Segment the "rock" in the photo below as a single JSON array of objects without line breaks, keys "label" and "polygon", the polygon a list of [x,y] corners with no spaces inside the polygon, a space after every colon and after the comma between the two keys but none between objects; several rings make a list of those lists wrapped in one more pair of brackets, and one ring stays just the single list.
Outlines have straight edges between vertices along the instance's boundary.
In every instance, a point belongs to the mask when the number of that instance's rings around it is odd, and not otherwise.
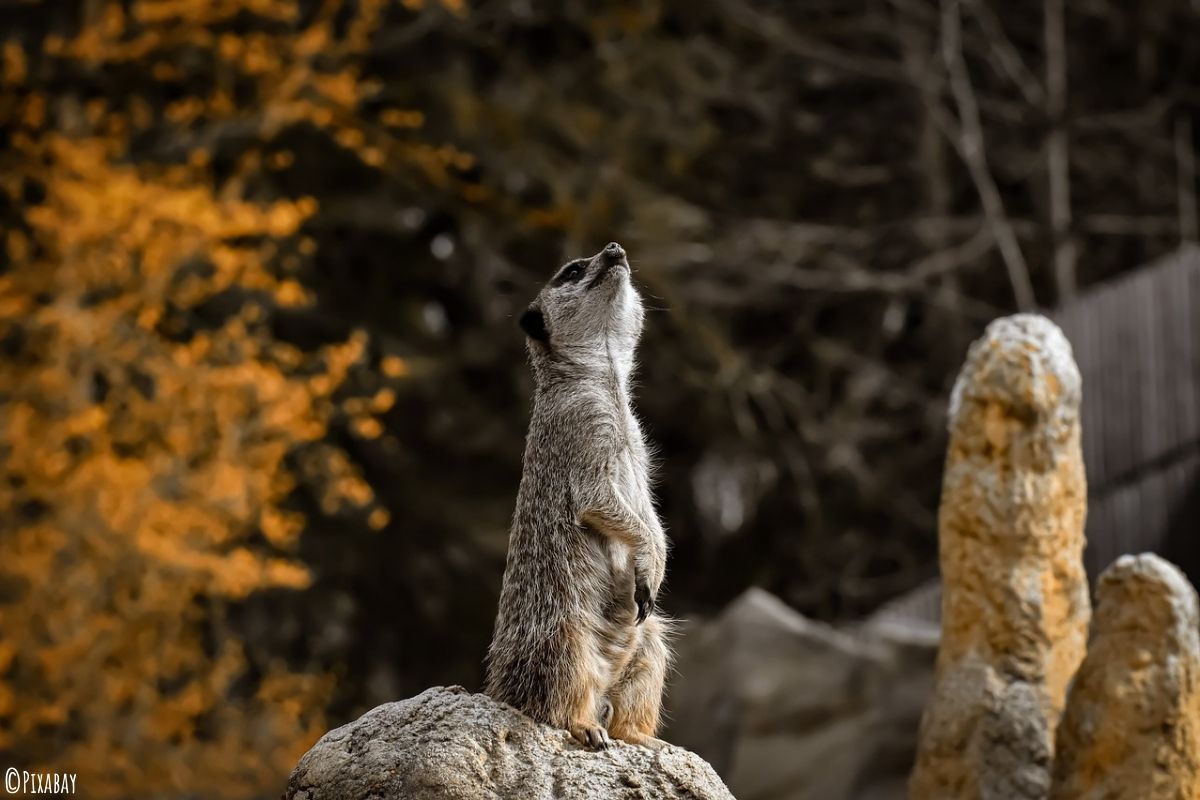
[{"label": "rock", "polygon": [[886,603],[871,614],[866,623],[869,628],[910,631],[913,636],[929,639],[935,647],[940,639],[940,629],[942,605],[942,589],[940,579],[931,579],[915,587]]},{"label": "rock", "polygon": [[716,774],[701,758],[674,745],[655,750],[617,742],[607,751],[591,751],[577,744],[567,732],[539,724],[512,708],[459,687],[437,687],[412,698],[379,706],[351,723],[326,733],[301,760],[290,777],[284,800],[358,800],[362,798],[406,800],[506,800],[588,800],[611,797],[632,800],[733,798]]},{"label": "rock", "polygon": [[942,631],[933,696],[922,721],[917,761],[909,786],[913,800],[1000,798],[1015,800],[1046,798],[1050,786],[1053,734],[1063,707],[1067,685],[1084,656],[1090,607],[1082,559],[1086,488],[1080,448],[1080,378],[1068,343],[1054,323],[1040,316],[1024,314],[995,320],[972,346],[952,393],[949,415],[950,435],[939,516],[939,541],[943,594]]},{"label": "rock", "polygon": [[912,762],[921,710],[931,688],[937,629],[898,628],[884,632],[869,625],[847,632],[808,619],[765,591],[751,588],[712,621],[687,625],[677,644],[677,674],[668,691],[668,737],[709,760],[741,800],[902,800]]},{"label": "rock", "polygon": [[1058,735],[1052,798],[1058,800],[1108,799],[1169,800],[1200,797],[1200,619],[1195,591],[1176,567],[1151,554],[1120,557],[1100,578],[1087,656],[1073,684]]}]

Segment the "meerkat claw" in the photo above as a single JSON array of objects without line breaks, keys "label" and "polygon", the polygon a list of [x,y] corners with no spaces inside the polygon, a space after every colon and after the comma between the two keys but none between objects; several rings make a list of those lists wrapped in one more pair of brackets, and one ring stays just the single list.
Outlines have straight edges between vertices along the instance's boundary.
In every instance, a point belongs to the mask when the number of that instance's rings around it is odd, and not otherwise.
[{"label": "meerkat claw", "polygon": [[648,585],[640,583],[636,586],[635,593],[635,600],[637,607],[637,623],[642,623],[655,610],[655,599],[651,594]]},{"label": "meerkat claw", "polygon": [[606,730],[602,727],[591,725],[576,725],[570,729],[571,735],[582,744],[598,750],[607,749],[611,744],[611,740]]}]

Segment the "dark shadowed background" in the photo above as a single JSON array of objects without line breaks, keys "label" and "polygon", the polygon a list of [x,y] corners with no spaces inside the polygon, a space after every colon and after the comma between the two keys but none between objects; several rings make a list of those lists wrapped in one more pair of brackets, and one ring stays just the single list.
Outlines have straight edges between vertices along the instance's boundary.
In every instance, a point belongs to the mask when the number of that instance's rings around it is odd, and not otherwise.
[{"label": "dark shadowed background", "polygon": [[928,1],[568,3],[346,0],[0,2],[0,764],[77,771],[90,796],[269,796],[315,736],[371,706],[443,683],[478,687],[501,575],[532,387],[515,318],[559,264],[617,239],[628,250],[651,311],[641,352],[638,408],[660,456],[659,496],[674,548],[662,605],[681,617],[713,613],[749,586],[763,587],[812,618],[851,622],[936,574],[935,522],[948,389],[968,343],[997,314],[1060,306],[1087,289],[1197,240],[1194,116],[1200,107],[1200,12],[1195,3]]}]

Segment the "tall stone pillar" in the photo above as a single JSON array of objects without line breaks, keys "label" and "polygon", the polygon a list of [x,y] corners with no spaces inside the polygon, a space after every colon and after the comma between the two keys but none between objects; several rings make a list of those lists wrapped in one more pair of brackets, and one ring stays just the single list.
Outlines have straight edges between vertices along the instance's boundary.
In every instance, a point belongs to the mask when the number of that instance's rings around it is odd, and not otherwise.
[{"label": "tall stone pillar", "polygon": [[1068,341],[1053,323],[1039,315],[1021,314],[995,320],[971,347],[952,394],[949,413],[950,434],[939,515],[939,551],[943,585],[943,626],[934,695],[922,720],[917,761],[909,786],[912,800],[1045,800],[1050,789],[1055,729],[1062,711],[1068,684],[1084,656],[1090,612],[1087,582],[1082,562],[1086,492],[1079,424],[1081,381]]}]

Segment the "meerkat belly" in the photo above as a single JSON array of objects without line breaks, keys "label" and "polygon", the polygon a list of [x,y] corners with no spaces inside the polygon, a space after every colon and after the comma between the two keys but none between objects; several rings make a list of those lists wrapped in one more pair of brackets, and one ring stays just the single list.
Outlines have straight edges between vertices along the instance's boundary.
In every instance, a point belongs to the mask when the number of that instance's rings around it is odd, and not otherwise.
[{"label": "meerkat belly", "polygon": [[595,635],[596,655],[603,666],[602,671],[610,673],[612,681],[624,668],[637,644],[636,605],[634,598],[635,580],[633,553],[628,547],[610,538],[597,536],[592,541],[588,561],[588,570],[594,594],[588,606],[589,626]]},{"label": "meerkat belly", "polygon": [[583,605],[598,618],[619,623],[636,612],[634,597],[635,582],[634,555],[629,547],[611,538],[598,534],[590,534],[585,563],[580,565],[585,579],[581,582],[589,597],[583,598]]},{"label": "meerkat belly", "polygon": [[606,600],[606,618],[619,623],[628,622],[628,616],[635,611],[634,597],[635,581],[634,555],[631,549],[623,543],[611,539],[606,542],[608,552],[606,553],[609,570],[609,585]]}]

